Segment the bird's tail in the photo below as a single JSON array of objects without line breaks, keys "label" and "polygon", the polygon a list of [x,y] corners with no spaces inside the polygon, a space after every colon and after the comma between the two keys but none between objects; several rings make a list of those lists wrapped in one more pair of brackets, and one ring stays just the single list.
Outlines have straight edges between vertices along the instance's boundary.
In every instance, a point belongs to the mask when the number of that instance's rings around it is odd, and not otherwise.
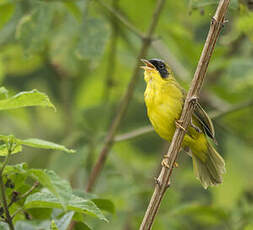
[{"label": "bird's tail", "polygon": [[207,156],[204,162],[197,157],[193,152],[192,156],[193,162],[193,167],[195,176],[199,179],[202,185],[205,189],[209,186],[217,185],[218,184],[222,183],[223,180],[222,175],[226,172],[225,168],[225,164],[224,160],[214,148],[208,143],[207,153],[206,156]]}]

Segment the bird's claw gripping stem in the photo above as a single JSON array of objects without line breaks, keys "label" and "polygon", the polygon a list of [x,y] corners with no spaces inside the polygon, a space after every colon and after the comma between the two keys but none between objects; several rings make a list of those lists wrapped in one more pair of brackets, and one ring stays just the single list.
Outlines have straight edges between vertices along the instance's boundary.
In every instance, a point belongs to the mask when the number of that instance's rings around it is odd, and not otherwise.
[{"label": "bird's claw gripping stem", "polygon": [[163,159],[161,163],[162,166],[168,168],[169,170],[170,167],[168,163],[167,164],[166,159],[169,159],[169,156],[168,155],[164,155]]},{"label": "bird's claw gripping stem", "polygon": [[[168,168],[169,170],[170,167],[166,160],[167,158],[168,160],[170,156],[166,155],[164,155],[161,165],[164,167]],[[179,166],[177,162],[176,161],[173,165],[173,168],[178,168],[178,166]]]},{"label": "bird's claw gripping stem", "polygon": [[[166,154],[166,156],[165,154],[161,163],[162,166],[168,168],[168,169],[170,168],[169,164],[166,160],[170,158],[170,156]],[[154,180],[155,178],[155,182],[159,187],[160,189],[162,185],[161,182],[161,181],[158,176],[158,178],[155,177]],[[178,163],[176,161],[175,163],[174,161],[173,168],[177,168],[178,167]],[[166,190],[169,186],[170,188],[170,180],[169,180],[166,186]]]},{"label": "bird's claw gripping stem", "polygon": [[177,120],[175,121],[176,127],[182,129],[185,133],[186,131],[186,130],[182,125],[182,121],[181,120]]},{"label": "bird's claw gripping stem", "polygon": [[192,103],[194,105],[198,103],[199,98],[198,97],[194,95],[194,97],[193,95],[190,99],[190,103]]}]

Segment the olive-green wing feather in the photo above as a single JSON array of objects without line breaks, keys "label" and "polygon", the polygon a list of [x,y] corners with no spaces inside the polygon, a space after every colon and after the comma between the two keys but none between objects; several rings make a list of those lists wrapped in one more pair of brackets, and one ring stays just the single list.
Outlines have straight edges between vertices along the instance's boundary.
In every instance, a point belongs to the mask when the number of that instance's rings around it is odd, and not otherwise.
[{"label": "olive-green wing feather", "polygon": [[194,111],[193,115],[200,123],[204,130],[207,135],[215,141],[215,132],[213,124],[211,120],[208,116],[208,115],[204,110],[199,103],[197,103],[194,109]]},{"label": "olive-green wing feather", "polygon": [[[199,103],[196,103],[196,105],[194,109],[193,116],[193,117],[197,119],[197,121],[201,124],[203,132],[204,131],[217,145],[217,142],[215,138],[215,132],[213,124],[207,113],[206,113],[202,107]],[[183,94],[183,101],[182,105],[184,105],[185,100],[186,96],[186,92],[179,84],[178,86],[181,90]]]}]

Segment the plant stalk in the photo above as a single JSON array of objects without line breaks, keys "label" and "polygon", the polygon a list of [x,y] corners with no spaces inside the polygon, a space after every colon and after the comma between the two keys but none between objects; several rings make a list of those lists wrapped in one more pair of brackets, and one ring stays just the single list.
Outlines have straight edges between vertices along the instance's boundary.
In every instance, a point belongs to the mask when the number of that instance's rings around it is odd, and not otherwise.
[{"label": "plant stalk", "polygon": [[190,122],[192,115],[195,103],[194,103],[198,98],[206,73],[209,62],[222,27],[223,27],[224,23],[224,19],[227,8],[229,4],[229,0],[220,0],[215,14],[211,21],[209,32],[200,58],[197,67],[190,89],[187,95],[180,119],[183,128],[177,128],[175,132],[169,149],[167,155],[170,157],[165,159],[166,163],[171,167],[162,167],[160,174],[157,180],[157,184],[154,191],[139,230],[150,230],[152,226],[160,205],[163,197],[166,191],[170,184],[170,177],[172,173],[174,164],[176,160],[182,144],[185,133],[184,130],[186,130]]}]

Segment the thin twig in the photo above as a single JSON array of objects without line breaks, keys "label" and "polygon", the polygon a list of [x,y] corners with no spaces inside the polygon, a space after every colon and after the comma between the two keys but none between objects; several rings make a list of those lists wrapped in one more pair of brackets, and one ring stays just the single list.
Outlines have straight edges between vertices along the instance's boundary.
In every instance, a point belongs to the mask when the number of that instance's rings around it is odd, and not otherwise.
[{"label": "thin twig", "polygon": [[116,142],[118,142],[128,140],[136,137],[139,136],[149,133],[154,131],[153,127],[149,125],[142,127],[126,133],[124,134],[117,135],[114,140]]},{"label": "thin twig", "polygon": [[20,212],[24,210],[24,208],[22,207],[18,209],[13,213],[13,215],[11,216],[11,220],[12,219]]},{"label": "thin twig", "polygon": [[159,55],[161,57],[171,66],[176,76],[180,77],[180,80],[187,82],[189,81],[190,77],[190,72],[185,68],[183,64],[182,64],[177,60],[175,56],[172,55],[170,50],[165,44],[165,43],[160,40],[157,40],[152,42],[152,47]]},{"label": "thin twig", "polygon": [[244,103],[239,103],[235,105],[232,106],[226,110],[221,112],[215,111],[210,113],[210,117],[213,119],[218,119],[225,116],[229,114],[246,108],[249,107],[253,106],[253,102],[251,99],[250,101],[242,102]]},{"label": "thin twig", "polygon": [[5,219],[8,224],[10,229],[13,230],[14,230],[14,226],[12,220],[12,219],[9,212],[7,200],[6,195],[5,185],[3,181],[3,173],[6,166],[9,160],[10,154],[11,156],[12,149],[12,145],[11,143],[7,143],[11,146],[8,147],[8,152],[7,156],[6,156],[4,161],[0,170],[0,185],[2,200],[3,207],[5,214]]},{"label": "thin twig", "polygon": [[214,94],[209,93],[206,91],[202,92],[201,93],[201,98],[204,103],[217,110],[218,111],[224,111],[228,109],[229,107],[230,109],[231,104],[230,104],[226,101],[225,101],[216,95]]},{"label": "thin twig", "polygon": [[[180,80],[185,81],[189,79],[190,73],[177,59],[176,57],[171,55],[169,49],[166,45],[162,40],[152,39],[151,44],[152,48],[158,53],[160,57],[164,59],[172,68],[176,75]],[[129,20],[117,11],[113,10],[114,9],[104,3],[104,2],[98,1],[99,4],[107,10],[114,16],[131,31],[135,33],[140,39],[144,39],[143,38],[142,32],[137,29]],[[227,103],[220,98],[213,94],[207,93],[205,91],[205,95],[206,95],[210,105],[220,110],[224,109],[228,106]]]},{"label": "thin twig", "polygon": [[[190,89],[187,95],[180,119],[182,123],[182,127],[186,130],[188,126],[193,113],[194,105],[193,100],[198,98],[200,90],[202,86],[204,78],[206,74],[207,68],[216,43],[218,37],[222,27],[223,27],[225,14],[230,0],[220,0],[215,15],[212,19],[208,35],[195,73],[192,82]],[[147,209],[141,225],[139,230],[150,230],[154,221],[156,215],[162,199],[168,187],[173,169],[173,166],[175,162],[183,140],[185,133],[183,129],[177,128],[175,132],[169,149],[167,155],[171,157],[165,159],[166,163],[171,167],[162,167],[160,174],[157,180],[157,184]]]},{"label": "thin twig", "polygon": [[158,0],[152,19],[151,23],[148,30],[147,35],[143,38],[142,42],[142,46],[136,60],[136,64],[130,81],[128,87],[124,96],[118,108],[118,110],[109,130],[103,147],[101,153],[100,151],[99,157],[90,175],[86,189],[87,193],[91,191],[104,164],[108,154],[109,153],[114,142],[114,138],[120,124],[124,116],[130,101],[132,97],[139,74],[139,65],[140,59],[144,57],[146,54],[150,45],[152,36],[157,25],[160,14],[164,4],[166,0]]},{"label": "thin twig", "polygon": [[[156,39],[151,39],[151,45],[156,52],[159,53],[159,56],[163,57],[164,60],[171,65],[176,74],[177,75],[184,80],[190,79],[189,78],[190,74],[178,60],[173,56],[170,53],[167,46],[160,40]],[[144,34],[139,30],[125,17],[120,13],[100,0],[96,0],[99,4],[107,10],[116,18],[127,28],[141,39],[145,38]]]},{"label": "thin twig", "polygon": [[[226,110],[222,111],[212,111],[209,113],[209,117],[214,120],[218,119],[227,115],[234,112],[253,106],[253,101],[245,101],[247,102],[242,102],[235,105],[231,105],[230,107],[226,108]],[[117,135],[115,138],[115,142],[125,141],[139,136],[153,132],[154,132],[154,130],[152,126],[148,125],[136,129],[126,133]]]},{"label": "thin twig", "polygon": [[115,9],[106,4],[102,1],[98,0],[95,1],[100,4],[100,5],[106,9],[114,16],[118,19],[131,31],[136,35],[142,39],[146,38],[145,37],[145,34],[140,31],[132,24],[123,16]]},{"label": "thin twig", "polygon": [[20,196],[15,197],[17,198],[12,199],[8,205],[9,208],[13,203],[14,203],[20,200],[25,198],[29,195],[39,186],[39,182],[37,181],[36,181],[29,190],[24,193]]}]

